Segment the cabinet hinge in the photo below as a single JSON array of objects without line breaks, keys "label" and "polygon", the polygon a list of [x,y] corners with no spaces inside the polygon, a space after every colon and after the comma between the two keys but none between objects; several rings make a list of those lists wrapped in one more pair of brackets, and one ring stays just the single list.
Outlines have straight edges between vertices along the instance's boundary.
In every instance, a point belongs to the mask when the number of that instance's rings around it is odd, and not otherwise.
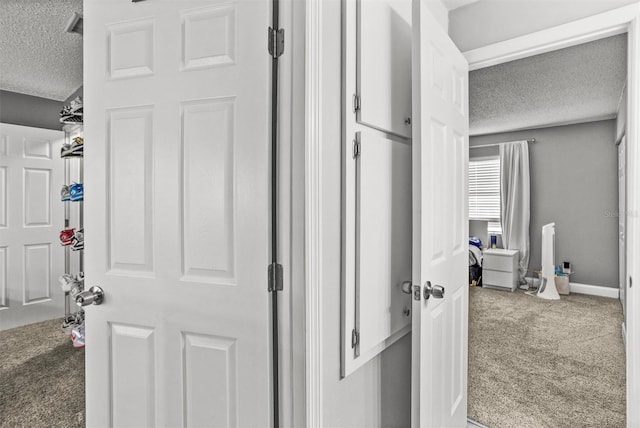
[{"label": "cabinet hinge", "polygon": [[268,33],[268,50],[270,55],[275,59],[279,58],[284,52],[285,38],[284,29],[275,29],[269,26]]},{"label": "cabinet hinge", "polygon": [[360,156],[361,152],[361,144],[358,138],[357,137],[353,140],[352,155],[354,159]]},{"label": "cabinet hinge", "polygon": [[282,265],[274,262],[268,266],[268,292],[277,291],[283,291],[283,270]]},{"label": "cabinet hinge", "polygon": [[354,93],[352,102],[353,104],[353,112],[356,113],[361,109],[361,99],[359,95]]},{"label": "cabinet hinge", "polygon": [[352,348],[354,348],[359,345],[359,332],[357,332],[354,328],[352,331],[352,335],[351,342]]}]

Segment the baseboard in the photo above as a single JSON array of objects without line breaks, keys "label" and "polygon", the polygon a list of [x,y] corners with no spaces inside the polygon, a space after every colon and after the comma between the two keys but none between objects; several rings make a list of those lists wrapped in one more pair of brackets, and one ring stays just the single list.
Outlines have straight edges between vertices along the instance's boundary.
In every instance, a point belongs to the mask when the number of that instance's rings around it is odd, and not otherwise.
[{"label": "baseboard", "polygon": [[592,285],[570,282],[570,291],[573,293],[592,295],[611,298],[619,299],[619,289],[617,288],[608,287]]},{"label": "baseboard", "polygon": [[626,329],[625,322],[623,322],[622,325],[622,336],[623,342],[625,345],[626,347]]}]

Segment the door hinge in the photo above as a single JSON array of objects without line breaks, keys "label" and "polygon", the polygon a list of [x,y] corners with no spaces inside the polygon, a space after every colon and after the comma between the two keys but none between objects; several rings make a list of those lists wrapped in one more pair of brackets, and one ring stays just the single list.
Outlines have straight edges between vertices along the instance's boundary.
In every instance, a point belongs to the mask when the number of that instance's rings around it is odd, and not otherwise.
[{"label": "door hinge", "polygon": [[352,331],[351,344],[353,349],[354,348],[359,345],[359,334],[354,328]]},{"label": "door hinge", "polygon": [[359,95],[357,94],[353,94],[352,105],[353,103],[353,113],[357,113],[361,108],[361,99]]},{"label": "door hinge", "polygon": [[269,26],[268,33],[268,50],[270,55],[275,59],[279,58],[283,54],[285,41],[284,29],[279,29],[277,30]]},{"label": "door hinge", "polygon": [[358,137],[357,137],[353,140],[352,155],[354,159],[360,156],[361,152],[361,144]]},{"label": "door hinge", "polygon": [[268,292],[277,291],[283,291],[283,270],[282,265],[274,262],[268,266]]}]

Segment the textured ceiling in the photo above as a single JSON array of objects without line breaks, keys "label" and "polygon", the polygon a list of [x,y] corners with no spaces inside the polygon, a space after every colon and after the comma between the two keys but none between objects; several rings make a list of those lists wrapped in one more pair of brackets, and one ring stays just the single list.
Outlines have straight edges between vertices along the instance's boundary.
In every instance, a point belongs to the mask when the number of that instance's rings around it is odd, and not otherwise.
[{"label": "textured ceiling", "polygon": [[82,36],[65,32],[65,26],[74,12],[82,13],[82,0],[0,0],[0,89],[20,93],[63,101],[82,85]]},{"label": "textured ceiling", "polygon": [[627,63],[626,58],[627,40],[626,33],[596,41],[474,71],[469,75],[470,111],[470,135],[478,135],[611,118],[616,114],[619,100],[626,80]]}]

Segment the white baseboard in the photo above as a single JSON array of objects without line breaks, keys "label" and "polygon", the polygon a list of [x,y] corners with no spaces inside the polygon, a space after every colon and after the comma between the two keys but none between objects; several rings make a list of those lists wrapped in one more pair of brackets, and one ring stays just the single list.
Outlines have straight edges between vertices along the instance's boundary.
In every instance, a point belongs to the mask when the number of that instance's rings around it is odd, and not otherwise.
[{"label": "white baseboard", "polygon": [[623,342],[625,345],[626,347],[626,329],[625,322],[623,322],[622,325],[622,336]]},{"label": "white baseboard", "polygon": [[592,295],[611,298],[619,299],[619,289],[617,288],[608,287],[592,285],[570,282],[570,291],[574,293]]}]

